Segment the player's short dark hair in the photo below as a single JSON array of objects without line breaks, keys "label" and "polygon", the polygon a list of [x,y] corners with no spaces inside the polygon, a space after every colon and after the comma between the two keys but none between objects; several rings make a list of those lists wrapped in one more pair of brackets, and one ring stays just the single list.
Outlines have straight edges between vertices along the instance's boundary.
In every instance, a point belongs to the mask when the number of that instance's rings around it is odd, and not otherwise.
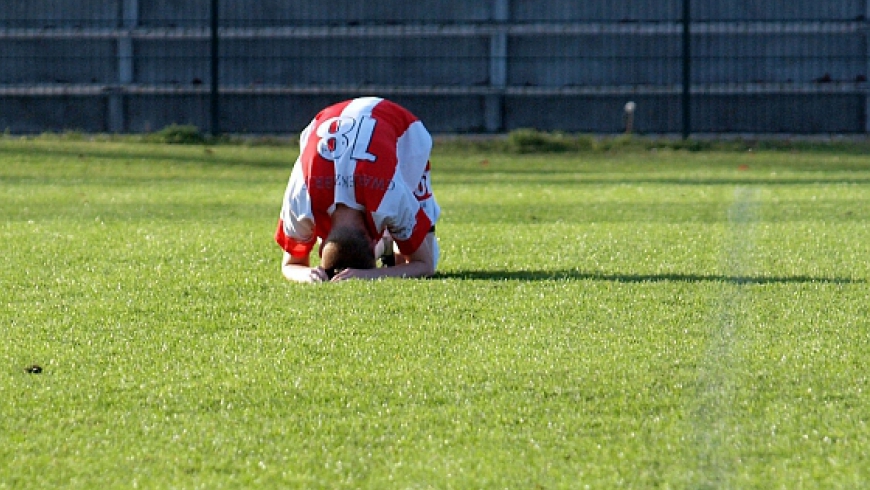
[{"label": "player's short dark hair", "polygon": [[331,278],[336,273],[346,268],[361,269],[371,269],[376,267],[376,261],[372,244],[364,230],[350,227],[337,227],[332,229],[323,245],[321,259],[321,266]]}]

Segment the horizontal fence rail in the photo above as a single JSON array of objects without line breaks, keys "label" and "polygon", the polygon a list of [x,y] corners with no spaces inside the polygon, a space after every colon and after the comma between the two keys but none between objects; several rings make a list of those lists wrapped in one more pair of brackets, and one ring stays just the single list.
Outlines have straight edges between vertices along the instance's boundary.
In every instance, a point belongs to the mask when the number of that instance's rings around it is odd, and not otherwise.
[{"label": "horizontal fence rail", "polygon": [[389,96],[417,113],[432,131],[448,133],[501,132],[530,127],[550,131],[613,133],[626,131],[626,104],[633,101],[632,131],[655,134],[730,133],[861,134],[870,130],[870,93],[867,78],[870,67],[870,0],[792,1],[641,0],[577,2],[573,0],[404,1],[386,0],[361,8],[361,2],[338,2],[326,6],[304,1],[258,2],[252,0],[112,1],[9,0],[0,17],[0,126],[12,133],[75,130],[90,132],[147,132],[173,124],[190,124],[214,133],[297,133],[321,107],[344,98],[366,95]]}]

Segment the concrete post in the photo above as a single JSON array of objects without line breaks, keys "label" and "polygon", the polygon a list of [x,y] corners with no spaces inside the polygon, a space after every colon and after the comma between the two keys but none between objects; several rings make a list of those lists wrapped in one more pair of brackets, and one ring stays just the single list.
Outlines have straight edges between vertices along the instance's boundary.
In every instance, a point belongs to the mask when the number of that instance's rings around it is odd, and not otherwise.
[{"label": "concrete post", "polygon": [[490,66],[489,70],[490,86],[496,93],[486,96],[485,105],[485,128],[487,132],[496,132],[502,130],[504,125],[503,114],[504,95],[501,93],[507,84],[507,51],[508,37],[506,28],[510,17],[510,0],[493,0],[493,20],[499,28],[492,35],[490,41]]}]

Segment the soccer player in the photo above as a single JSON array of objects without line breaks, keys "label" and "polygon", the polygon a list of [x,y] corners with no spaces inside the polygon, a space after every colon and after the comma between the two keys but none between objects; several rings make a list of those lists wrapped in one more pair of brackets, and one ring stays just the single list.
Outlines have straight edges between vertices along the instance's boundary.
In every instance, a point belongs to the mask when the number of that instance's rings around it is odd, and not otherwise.
[{"label": "soccer player", "polygon": [[[434,231],[440,210],[431,191],[429,159],[433,140],[422,122],[405,108],[383,98],[366,97],[346,101],[324,108],[309,124],[300,135],[300,154],[293,167],[285,193],[275,238],[283,250],[282,273],[288,280],[302,282],[340,281],[350,279],[374,279],[382,277],[428,277],[435,273],[439,251]],[[377,257],[393,253],[394,245],[397,250],[394,267],[377,267]],[[319,240],[320,266],[310,268],[310,254]]]}]

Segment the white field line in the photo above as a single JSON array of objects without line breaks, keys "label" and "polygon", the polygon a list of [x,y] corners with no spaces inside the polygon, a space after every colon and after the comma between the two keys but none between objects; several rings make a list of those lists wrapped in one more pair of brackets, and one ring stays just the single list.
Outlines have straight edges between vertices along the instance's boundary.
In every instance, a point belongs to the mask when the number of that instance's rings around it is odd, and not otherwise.
[{"label": "white field line", "polygon": [[697,460],[691,479],[694,488],[733,488],[734,467],[740,456],[739,439],[741,430],[738,424],[741,407],[738,390],[742,369],[741,365],[748,347],[741,332],[752,326],[745,325],[744,309],[747,305],[745,280],[753,276],[754,239],[760,190],[756,188],[737,187],[734,202],[728,212],[728,229],[723,251],[723,276],[730,278],[721,288],[722,293],[710,316],[712,329],[706,354],[700,361],[699,367],[697,395],[691,421]]}]

